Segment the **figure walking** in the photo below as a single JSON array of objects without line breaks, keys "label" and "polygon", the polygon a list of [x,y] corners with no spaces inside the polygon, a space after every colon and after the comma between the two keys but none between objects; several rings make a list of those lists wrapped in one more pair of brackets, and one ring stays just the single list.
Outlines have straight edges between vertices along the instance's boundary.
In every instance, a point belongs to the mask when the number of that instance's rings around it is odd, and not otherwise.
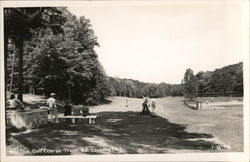
[{"label": "figure walking", "polygon": [[47,99],[47,103],[49,107],[50,111],[50,117],[53,124],[54,122],[53,116],[55,116],[55,122],[58,123],[58,112],[56,104],[56,100],[55,98],[56,94],[55,93],[51,93],[50,95],[51,97]]}]

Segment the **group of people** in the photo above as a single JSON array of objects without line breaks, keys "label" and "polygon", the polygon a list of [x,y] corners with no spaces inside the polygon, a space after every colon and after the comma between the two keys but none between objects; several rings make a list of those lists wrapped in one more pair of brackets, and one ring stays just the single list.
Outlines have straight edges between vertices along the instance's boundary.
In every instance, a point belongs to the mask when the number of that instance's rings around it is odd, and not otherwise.
[{"label": "group of people", "polygon": [[[142,110],[141,113],[143,115],[147,115],[156,116],[156,112],[155,111],[156,107],[156,103],[154,98],[149,98],[145,96],[143,96]],[[125,99],[125,107],[128,107],[129,105],[129,103],[128,105],[129,101],[127,97]]]},{"label": "group of people", "polygon": [[[48,111],[50,113],[50,117],[53,123],[55,119],[55,121],[58,122],[58,108],[56,102],[56,95],[55,93],[51,93],[49,98],[47,100],[47,104],[49,108]],[[9,100],[7,102],[7,106],[6,104],[7,110],[11,110],[20,111],[18,112],[25,110],[25,106],[24,105],[16,96],[16,94],[12,93],[11,93],[9,97]],[[67,101],[65,106],[64,107],[65,111],[64,115],[71,115],[71,104],[70,106],[68,101]]]},{"label": "group of people", "polygon": [[[70,102],[71,101],[66,101],[64,107],[64,114],[65,116],[70,115],[81,115],[85,116],[89,115],[89,108],[85,107],[82,105],[78,104],[73,106]],[[51,93],[49,98],[48,98],[46,103],[47,103],[51,121],[54,122],[58,123],[59,122],[58,118],[59,110],[58,112],[58,107],[56,101],[56,95],[55,93]],[[156,116],[155,111],[156,107],[156,103],[154,99],[152,98],[144,97],[143,99],[142,108],[143,106],[141,114],[146,115]],[[8,101],[7,106],[9,109],[14,110],[21,111],[25,109],[24,105],[21,101],[17,99],[14,93],[12,93]],[[126,102],[126,107],[128,107],[128,100],[126,97],[125,104]],[[68,120],[67,118],[66,122],[70,122],[69,118]]]},{"label": "group of people", "polygon": [[[79,116],[80,115],[85,116],[89,115],[89,108],[84,106],[80,104],[73,105],[70,101],[65,101],[65,105],[63,106],[64,110],[64,116],[73,115]],[[59,109],[58,105],[56,101],[56,95],[55,93],[51,93],[49,98],[47,99],[46,103],[48,107],[47,109],[49,114],[49,116],[52,122],[54,123],[54,122],[58,123],[59,121],[58,117],[59,113]],[[17,100],[16,94],[12,93],[11,93],[7,102],[6,105],[7,110],[23,111],[25,108],[24,104],[18,99]],[[66,118],[66,122],[70,122],[70,120]],[[47,108],[45,107],[40,107],[43,108]]]},{"label": "group of people", "polygon": [[[89,108],[79,104],[73,106],[71,102],[69,101],[65,101],[64,110],[64,116],[72,115],[81,116],[79,115],[85,116],[89,115]],[[51,93],[50,96],[51,97],[47,99],[47,104],[49,108],[50,112],[50,118],[52,122],[54,122],[58,123],[58,107],[56,103],[56,95],[55,93]],[[70,119],[66,119],[66,123],[70,123]]]},{"label": "group of people", "polygon": [[156,116],[155,110],[156,108],[156,104],[155,99],[151,98],[151,99],[147,97],[144,96],[142,106],[143,108],[141,114],[143,115],[147,115]]}]

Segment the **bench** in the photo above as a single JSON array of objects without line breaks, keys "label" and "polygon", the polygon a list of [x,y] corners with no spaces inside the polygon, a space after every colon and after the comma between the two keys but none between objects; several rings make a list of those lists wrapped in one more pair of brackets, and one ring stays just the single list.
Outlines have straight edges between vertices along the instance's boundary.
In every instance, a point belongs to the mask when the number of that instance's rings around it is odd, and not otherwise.
[{"label": "bench", "polygon": [[58,117],[59,121],[61,119],[72,119],[72,123],[75,123],[75,119],[88,119],[89,120],[89,124],[95,124],[95,120],[97,117],[97,115],[93,115],[83,116],[78,116],[72,115],[64,116],[64,114],[59,114]]}]

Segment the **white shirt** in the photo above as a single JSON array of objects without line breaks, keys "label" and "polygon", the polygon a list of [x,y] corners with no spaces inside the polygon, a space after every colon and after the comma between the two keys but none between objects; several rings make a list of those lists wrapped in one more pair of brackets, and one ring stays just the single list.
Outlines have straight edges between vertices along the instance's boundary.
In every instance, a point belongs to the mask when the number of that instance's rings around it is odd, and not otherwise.
[{"label": "white shirt", "polygon": [[150,102],[150,104],[154,109],[156,104],[154,99],[151,99]]},{"label": "white shirt", "polygon": [[50,108],[56,108],[56,100],[52,97],[51,97],[47,99],[47,103]]}]

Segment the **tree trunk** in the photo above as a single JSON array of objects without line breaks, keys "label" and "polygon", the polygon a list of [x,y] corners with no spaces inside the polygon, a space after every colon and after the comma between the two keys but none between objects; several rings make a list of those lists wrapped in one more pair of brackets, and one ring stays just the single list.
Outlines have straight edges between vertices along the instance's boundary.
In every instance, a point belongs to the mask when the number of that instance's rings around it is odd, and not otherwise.
[{"label": "tree trunk", "polygon": [[8,77],[7,70],[7,65],[8,51],[8,39],[6,31],[4,34],[4,63],[5,77],[5,85],[7,85],[7,75]]},{"label": "tree trunk", "polygon": [[35,91],[35,86],[36,85],[32,84],[32,94],[35,95],[36,94]]},{"label": "tree trunk", "polygon": [[24,41],[21,37],[20,40],[16,42],[17,45],[16,46],[18,49],[18,69],[19,73],[18,86],[18,99],[23,102],[23,45]]},{"label": "tree trunk", "polygon": [[68,100],[71,101],[71,89],[72,88],[68,87],[68,94],[69,92]]},{"label": "tree trunk", "polygon": [[[4,77],[5,85],[5,92],[4,90],[5,96],[5,101],[7,101],[7,95],[6,97],[7,93],[6,94],[7,87],[6,87],[7,85],[7,75],[8,77],[7,70],[7,65],[8,49],[8,39],[7,30],[7,26],[6,28],[7,24],[5,22],[4,24],[4,68],[5,76],[4,74],[5,79]],[[5,123],[6,125],[4,126],[7,126],[7,111],[5,111]],[[7,135],[5,136],[6,138],[7,140]]]}]

